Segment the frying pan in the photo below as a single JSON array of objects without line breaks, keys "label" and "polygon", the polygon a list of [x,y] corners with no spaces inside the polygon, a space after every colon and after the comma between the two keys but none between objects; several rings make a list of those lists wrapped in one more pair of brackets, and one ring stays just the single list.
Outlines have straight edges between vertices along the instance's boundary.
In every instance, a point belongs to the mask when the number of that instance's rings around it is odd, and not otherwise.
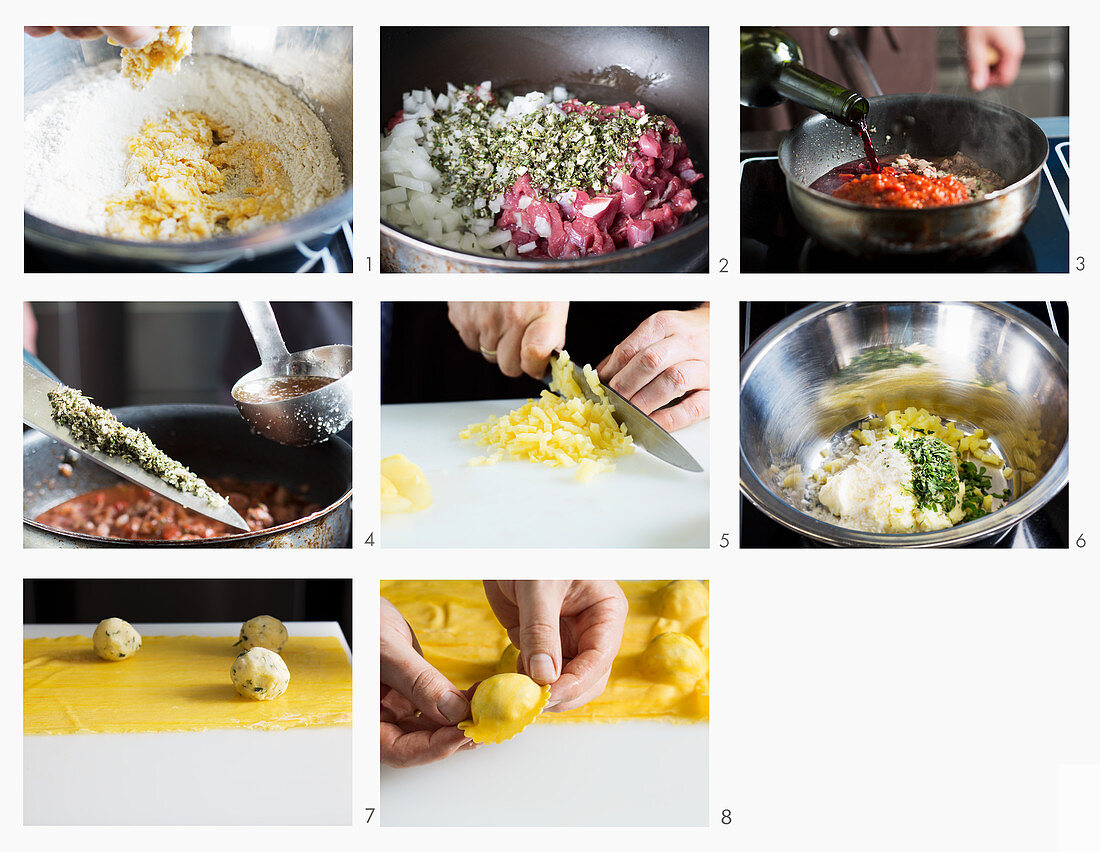
[{"label": "frying pan", "polygon": [[[381,28],[381,126],[402,108],[402,93],[417,89],[445,90],[448,81],[458,86],[491,81],[495,90],[512,89],[520,94],[561,84],[583,100],[611,103],[640,101],[651,111],[668,115],[676,122],[698,168],[709,177],[709,40],[707,28],[609,27],[415,27]],[[531,260],[482,257],[453,251],[408,235],[381,222],[381,253],[384,271],[408,272],[689,271],[706,265],[708,246],[707,178],[692,187],[699,202],[680,229],[641,247],[598,256],[568,260]]]},{"label": "frying pan", "polygon": [[868,124],[876,150],[884,160],[904,152],[929,159],[961,152],[1005,178],[1009,185],[992,196],[958,205],[926,209],[870,208],[808,189],[811,183],[835,167],[864,156],[861,143],[851,130],[820,114],[800,122],[779,145],[779,164],[786,177],[787,193],[796,218],[809,233],[829,247],[855,256],[941,254],[945,256],[981,256],[991,253],[1011,239],[1025,223],[1037,204],[1048,144],[1043,131],[1027,117],[1007,107],[966,97],[932,94],[908,94],[871,97]]},{"label": "frying pan", "polygon": [[24,484],[23,507],[25,547],[211,547],[341,547],[350,533],[351,485],[351,446],[336,436],[319,445],[301,448],[280,445],[253,434],[234,407],[203,405],[145,405],[112,409],[122,422],[147,433],[158,446],[203,477],[233,476],[252,481],[275,481],[297,493],[300,485],[309,485],[305,498],[326,508],[311,517],[259,532],[202,540],[176,541],[138,541],[113,539],[57,530],[33,521],[43,511],[89,491],[117,484],[118,478],[105,469],[82,459],[72,463],[72,477],[60,476],[59,463],[70,460],[64,447],[34,430],[23,433]]}]

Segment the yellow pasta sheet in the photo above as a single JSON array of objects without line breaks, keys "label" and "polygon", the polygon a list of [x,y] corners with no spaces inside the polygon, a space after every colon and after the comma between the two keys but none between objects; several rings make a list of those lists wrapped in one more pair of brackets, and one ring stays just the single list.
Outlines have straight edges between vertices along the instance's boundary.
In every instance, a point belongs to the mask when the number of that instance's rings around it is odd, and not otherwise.
[{"label": "yellow pasta sheet", "polygon": [[[563,713],[545,712],[538,719],[538,723],[646,719],[685,722],[706,721],[709,717],[709,588],[695,581],[679,581],[676,593],[687,592],[693,602],[670,601],[664,591],[668,581],[620,581],[630,606],[621,647],[604,694],[585,705]],[[404,615],[418,638],[426,659],[460,688],[465,689],[495,673],[516,669],[500,662],[501,655],[510,644],[507,634],[492,612],[480,581],[397,580],[381,582],[381,594]],[[639,663],[650,641],[666,631],[686,634],[697,644],[707,662],[708,671],[696,681],[673,683],[656,682],[643,674]],[[682,617],[661,616],[669,610],[676,610]]]},{"label": "yellow pasta sheet", "polygon": [[258,701],[237,695],[228,673],[239,649],[233,647],[237,637],[162,636],[143,637],[141,650],[132,658],[121,662],[107,662],[94,655],[90,636],[24,639],[23,700],[24,734],[118,733],[195,731],[219,728],[281,730],[295,727],[351,725],[352,670],[341,644],[336,637],[291,637],[281,654],[291,673],[288,691],[276,700]]}]

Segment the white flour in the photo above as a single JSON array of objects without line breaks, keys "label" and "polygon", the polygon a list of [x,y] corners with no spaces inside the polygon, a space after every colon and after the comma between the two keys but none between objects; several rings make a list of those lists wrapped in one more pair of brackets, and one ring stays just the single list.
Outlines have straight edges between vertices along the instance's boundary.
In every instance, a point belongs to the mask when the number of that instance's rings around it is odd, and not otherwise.
[{"label": "white flour", "polygon": [[105,203],[124,186],[128,153],[126,144],[148,120],[161,119],[169,109],[201,111],[249,139],[268,142],[277,149],[293,191],[292,215],[300,215],[341,192],[344,178],[325,126],[290,89],[269,76],[220,56],[198,56],[186,62],[176,75],[159,75],[144,89],[136,92],[120,74],[117,60],[82,71],[38,96],[25,106],[24,130],[25,210],[46,220],[81,231],[103,234],[106,222]]}]

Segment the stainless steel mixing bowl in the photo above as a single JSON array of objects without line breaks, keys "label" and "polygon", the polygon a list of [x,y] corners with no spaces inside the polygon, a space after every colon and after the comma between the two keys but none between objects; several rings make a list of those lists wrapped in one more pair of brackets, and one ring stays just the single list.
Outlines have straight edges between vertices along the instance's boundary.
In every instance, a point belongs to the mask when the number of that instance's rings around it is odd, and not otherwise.
[{"label": "stainless steel mixing bowl", "polygon": [[[194,31],[194,54],[220,54],[263,71],[287,85],[315,111],[330,133],[345,176],[345,191],[338,197],[304,215],[248,234],[187,243],[169,242],[142,243],[97,236],[54,225],[25,211],[25,238],[45,250],[96,263],[184,271],[208,271],[223,268],[229,264],[292,249],[298,242],[310,245],[327,244],[330,234],[352,215],[353,137],[353,40],[351,27],[271,27],[196,27]],[[82,67],[94,65],[118,57],[119,48],[108,45],[106,39],[79,42],[54,35],[36,39],[24,35],[24,99],[32,98]]]},{"label": "stainless steel mixing bowl", "polygon": [[[763,335],[741,358],[740,399],[740,477],[742,493],[758,508],[783,525],[817,542],[838,545],[919,547],[966,544],[1001,535],[1053,498],[1068,481],[1068,347],[1051,330],[1020,310],[1002,303],[860,303],[817,304],[795,313]],[[797,463],[806,474],[821,464],[820,452],[844,436],[865,416],[914,406],[986,431],[994,449],[1014,469],[1013,498],[1002,510],[946,530],[898,535],[866,533],[824,522],[797,508],[798,497],[786,494],[775,473]],[[896,347],[911,347],[924,361],[909,364],[858,356],[877,350],[886,354]]]}]

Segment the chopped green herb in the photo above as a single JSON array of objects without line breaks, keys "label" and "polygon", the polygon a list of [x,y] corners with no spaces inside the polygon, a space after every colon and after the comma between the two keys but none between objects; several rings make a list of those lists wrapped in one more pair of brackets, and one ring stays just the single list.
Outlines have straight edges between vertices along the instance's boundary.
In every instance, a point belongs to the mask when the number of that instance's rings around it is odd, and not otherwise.
[{"label": "chopped green herb", "polygon": [[47,394],[52,406],[54,420],[70,429],[76,442],[83,448],[100,452],[132,462],[181,491],[206,499],[213,506],[225,506],[228,502],[199,477],[155,446],[150,438],[141,431],[122,425],[110,411],[95,405],[78,390],[60,384],[58,389]]},{"label": "chopped green herb", "polygon": [[895,446],[908,458],[913,467],[912,492],[919,509],[941,510],[947,515],[958,503],[959,474],[956,467],[954,451],[945,443],[927,434],[912,439],[898,438]]},{"label": "chopped green herb", "polygon": [[471,206],[480,217],[493,216],[487,202],[509,189],[521,175],[528,174],[535,190],[550,196],[577,189],[609,190],[613,174],[628,171],[625,164],[644,132],[652,129],[660,135],[666,125],[663,117],[645,114],[636,118],[621,110],[601,115],[598,104],[588,103],[592,109],[564,114],[550,106],[507,122],[501,122],[495,100],[486,101],[470,85],[452,95],[455,105],[451,110],[420,119],[433,166],[442,176],[442,192],[452,194],[456,205]]}]

